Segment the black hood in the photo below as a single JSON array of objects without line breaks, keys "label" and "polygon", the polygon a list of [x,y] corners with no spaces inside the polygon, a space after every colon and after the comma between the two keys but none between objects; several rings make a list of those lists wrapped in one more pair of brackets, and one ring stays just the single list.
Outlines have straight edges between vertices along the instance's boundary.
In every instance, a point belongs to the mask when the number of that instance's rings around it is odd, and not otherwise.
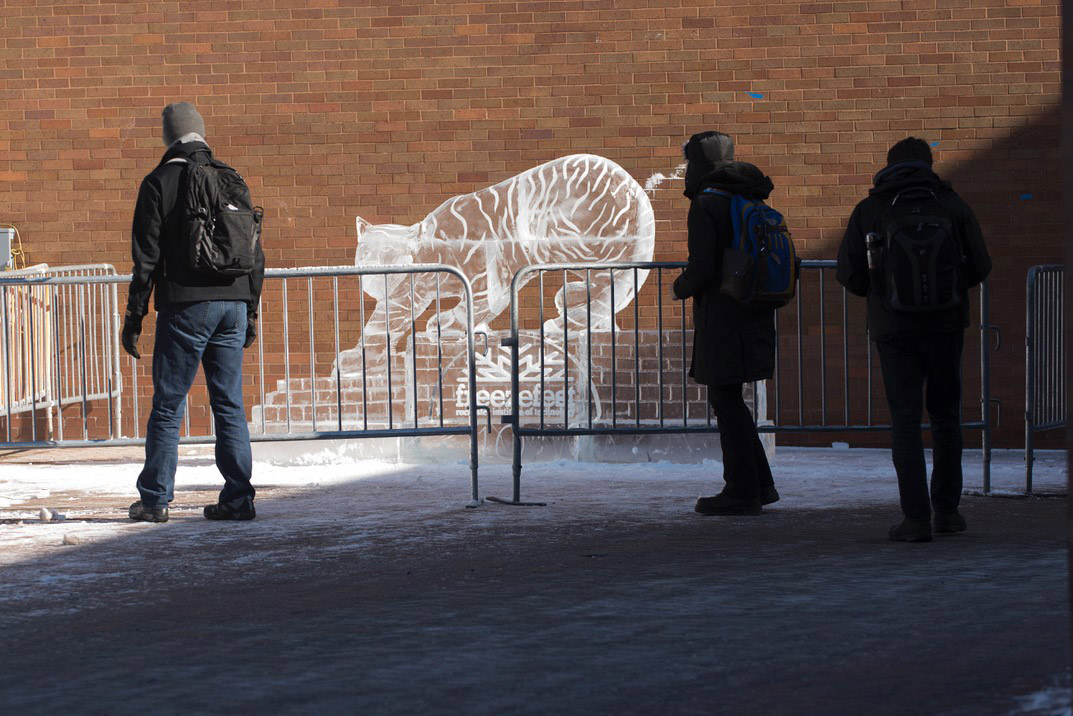
[{"label": "black hood", "polygon": [[692,182],[687,168],[685,196],[692,199],[704,189],[711,188],[763,200],[767,199],[774,188],[774,182],[755,166],[747,162],[730,161],[715,163],[707,173],[698,177],[694,177]]},{"label": "black hood", "polygon": [[203,142],[197,141],[192,141],[173,145],[168,147],[160,162],[161,166],[174,158],[179,158],[187,159],[197,152],[207,152],[211,157],[211,150],[208,145]]},{"label": "black hood", "polygon": [[927,162],[917,160],[899,162],[889,165],[875,175],[873,180],[874,186],[869,192],[871,196],[884,195],[893,195],[908,188],[919,187],[944,192],[952,191],[952,185],[947,181],[942,180],[936,175]]}]

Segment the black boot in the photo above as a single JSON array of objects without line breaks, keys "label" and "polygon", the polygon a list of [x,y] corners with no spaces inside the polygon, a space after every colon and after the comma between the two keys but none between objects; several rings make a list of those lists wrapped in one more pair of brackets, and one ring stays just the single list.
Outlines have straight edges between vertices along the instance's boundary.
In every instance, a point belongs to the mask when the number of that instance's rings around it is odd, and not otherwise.
[{"label": "black boot", "polygon": [[224,503],[218,503],[213,505],[209,505],[204,508],[204,515],[206,519],[213,520],[230,520],[241,521],[254,520],[256,513],[252,500],[247,500],[238,507],[233,507]]},{"label": "black boot", "polygon": [[712,497],[702,497],[697,500],[695,507],[696,512],[705,515],[728,516],[736,516],[757,515],[761,514],[761,498],[738,498],[730,496],[724,492]]},{"label": "black boot", "polygon": [[956,510],[949,512],[936,512],[933,517],[934,523],[934,532],[941,534],[951,534],[960,532],[964,532],[967,528],[967,524],[965,518]]},{"label": "black boot", "polygon": [[928,542],[932,541],[932,531],[930,521],[918,522],[905,519],[900,524],[891,528],[889,532],[890,540],[910,542]]},{"label": "black boot", "polygon": [[779,501],[780,496],[773,484],[772,485],[762,489],[760,499],[762,505],[768,505]]},{"label": "black boot", "polygon": [[147,507],[143,505],[141,501],[137,501],[130,506],[128,513],[129,518],[136,521],[143,521],[155,523],[162,523],[167,522],[169,518],[168,514],[169,512],[167,507],[157,508]]}]

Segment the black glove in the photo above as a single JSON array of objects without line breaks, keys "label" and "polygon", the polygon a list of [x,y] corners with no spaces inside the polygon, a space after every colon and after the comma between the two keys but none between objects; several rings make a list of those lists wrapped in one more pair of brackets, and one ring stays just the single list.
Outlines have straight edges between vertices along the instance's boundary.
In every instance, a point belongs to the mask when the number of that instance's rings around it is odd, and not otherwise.
[{"label": "black glove", "polygon": [[121,340],[123,349],[135,359],[140,359],[140,354],[138,350],[137,345],[141,332],[143,316],[131,313],[129,309],[125,314],[125,318],[121,334]]},{"label": "black glove", "polygon": [[247,314],[247,321],[246,336],[243,348],[249,348],[255,342],[257,335],[257,315],[254,311]]}]

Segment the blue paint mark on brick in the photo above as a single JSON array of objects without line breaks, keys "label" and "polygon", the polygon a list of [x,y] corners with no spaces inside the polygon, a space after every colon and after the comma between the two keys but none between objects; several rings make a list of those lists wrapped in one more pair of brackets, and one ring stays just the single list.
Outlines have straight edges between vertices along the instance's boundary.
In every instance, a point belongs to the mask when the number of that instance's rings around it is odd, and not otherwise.
[{"label": "blue paint mark on brick", "polygon": [[939,146],[940,142],[936,141],[937,142],[932,142],[930,145],[931,147],[935,147]]},{"label": "blue paint mark on brick", "polygon": [[753,92],[747,92],[746,94],[755,99],[761,99],[765,98],[763,93]]},{"label": "blue paint mark on brick", "polygon": [[1021,195],[1020,194],[1020,199],[1023,200],[1029,200],[1033,199],[1033,195],[1030,193],[1025,193]]}]

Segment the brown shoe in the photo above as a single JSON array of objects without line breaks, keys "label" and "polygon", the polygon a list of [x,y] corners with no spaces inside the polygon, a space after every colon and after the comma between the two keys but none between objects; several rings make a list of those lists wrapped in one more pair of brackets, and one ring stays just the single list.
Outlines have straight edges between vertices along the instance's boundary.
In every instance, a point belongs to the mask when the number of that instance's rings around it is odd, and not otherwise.
[{"label": "brown shoe", "polygon": [[143,521],[155,523],[163,523],[168,521],[168,507],[157,508],[145,507],[140,500],[131,505],[128,511],[129,518],[136,521]]}]

